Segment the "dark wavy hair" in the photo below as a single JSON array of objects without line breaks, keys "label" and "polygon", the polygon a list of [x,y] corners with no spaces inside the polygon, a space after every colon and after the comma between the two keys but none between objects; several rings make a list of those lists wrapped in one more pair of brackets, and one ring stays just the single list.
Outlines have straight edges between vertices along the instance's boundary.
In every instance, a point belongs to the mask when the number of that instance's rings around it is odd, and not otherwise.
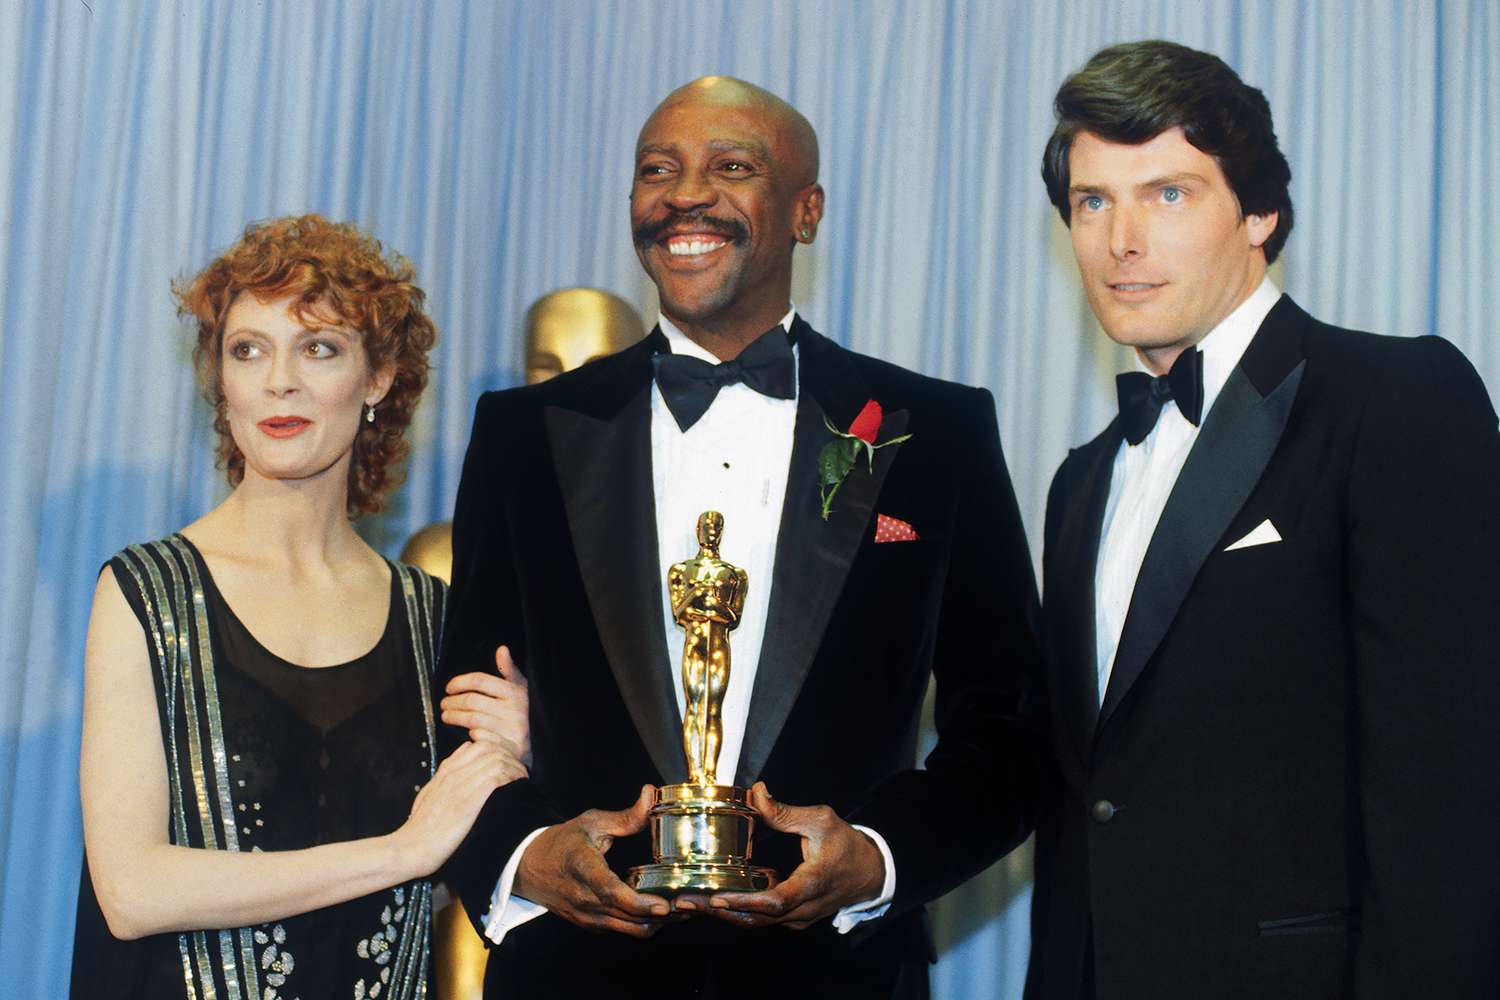
[{"label": "dark wavy hair", "polygon": [[396,373],[389,391],[376,408],[374,422],[360,421],[354,444],[348,484],[348,514],[352,518],[382,509],[384,495],[398,482],[397,467],[409,450],[403,437],[428,378],[427,354],[436,341],[437,330],[423,308],[425,294],[416,284],[413,266],[399,255],[385,254],[379,242],[352,224],[332,222],[315,214],[250,224],[239,241],[192,278],[172,283],[180,315],[196,320],[197,333],[193,356],[200,387],[215,411],[214,427],[219,436],[217,455],[232,487],[244,480],[244,457],[231,436],[222,384],[222,344],[228,311],[239,294],[249,293],[264,301],[294,295],[293,315],[308,328],[339,324],[358,331],[372,372],[393,365]]},{"label": "dark wavy hair", "polygon": [[1042,157],[1042,175],[1050,198],[1066,224],[1070,224],[1069,157],[1072,140],[1083,131],[1111,142],[1141,144],[1174,127],[1180,127],[1189,143],[1216,159],[1239,203],[1242,215],[1278,214],[1277,226],[1263,246],[1267,263],[1274,262],[1293,227],[1293,209],[1289,189],[1291,170],[1277,143],[1270,107],[1262,91],[1248,85],[1218,57],[1171,42],[1150,40],[1113,45],[1096,53],[1083,68],[1065,79],[1053,101],[1057,124]]}]

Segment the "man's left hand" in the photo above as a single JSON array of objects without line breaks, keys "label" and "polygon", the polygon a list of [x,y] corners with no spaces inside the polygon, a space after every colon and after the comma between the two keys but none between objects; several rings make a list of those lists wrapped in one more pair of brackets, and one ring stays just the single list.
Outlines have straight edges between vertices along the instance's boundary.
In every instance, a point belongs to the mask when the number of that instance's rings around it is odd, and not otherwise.
[{"label": "man's left hand", "polygon": [[774,801],[763,782],[755,783],[749,801],[769,828],[801,836],[803,862],[784,880],[758,893],[718,893],[708,897],[687,894],[675,900],[675,910],[705,913],[740,926],[752,927],[782,924],[798,931],[837,913],[841,908],[877,897],[884,886],[884,857],[871,839],[847,823],[828,806],[793,806]]}]

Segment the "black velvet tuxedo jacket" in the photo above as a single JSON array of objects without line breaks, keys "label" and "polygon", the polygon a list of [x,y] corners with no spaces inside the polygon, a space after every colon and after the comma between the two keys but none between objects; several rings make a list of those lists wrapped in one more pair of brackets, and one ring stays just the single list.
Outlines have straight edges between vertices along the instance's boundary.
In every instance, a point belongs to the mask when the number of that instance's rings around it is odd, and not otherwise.
[{"label": "black velvet tuxedo jacket", "polygon": [[[1094,578],[1104,510],[1121,431],[1117,422],[1065,459],[1050,490],[1045,528],[1043,633],[1058,776],[1038,828],[1029,999],[1085,996],[1091,935],[1093,994],[1103,998],[1475,998],[1500,996],[1500,724],[1500,632],[1500,437],[1486,389],[1462,355],[1440,338],[1379,338],[1322,325],[1284,297],[1272,309],[1207,416],[1153,535],[1139,575],[1102,706],[1096,692]],[[1282,541],[1225,551],[1268,519]]]},{"label": "black velvet tuxedo jacket", "polygon": [[[487,980],[491,995],[583,995],[593,989],[661,996],[662,979],[718,997],[804,989],[828,996],[886,996],[924,970],[930,951],[921,904],[950,889],[1021,841],[1034,825],[1040,750],[1019,706],[1040,668],[1035,583],[988,393],[934,380],[849,352],[796,321],[801,391],[772,582],[767,626],[740,759],[726,767],[742,786],[761,778],[781,801],[825,805],[883,835],[896,859],[896,897],[888,914],[841,938],[826,923],[801,933],[777,929],[743,931],[704,918],[666,927],[649,942],[584,932],[549,914],[513,931],[491,958]],[[666,567],[659,558],[651,475],[650,410],[653,353],[667,348],[660,332],[639,345],[538,386],[485,394],[478,406],[455,513],[452,602],[440,675],[487,668],[497,643],[508,643],[529,679],[534,760],[531,777],[497,791],[446,871],[476,921],[486,912],[500,869],[526,833],[591,808],[624,808],[643,785],[684,781],[686,770],[673,683],[681,652],[666,645],[662,606]],[[826,522],[820,518],[816,454],[831,437],[823,417],[844,428],[872,397],[886,409],[880,441],[910,432],[910,441],[877,451],[873,475],[862,464],[849,475]],[[922,771],[913,770],[920,709],[931,671],[937,677],[939,742]],[[786,875],[801,861],[799,840],[758,828],[754,859]],[[616,842],[606,857],[616,871],[651,860],[645,833]],[[877,512],[910,522],[920,541],[875,544]],[[444,753],[465,735],[449,728]]]}]

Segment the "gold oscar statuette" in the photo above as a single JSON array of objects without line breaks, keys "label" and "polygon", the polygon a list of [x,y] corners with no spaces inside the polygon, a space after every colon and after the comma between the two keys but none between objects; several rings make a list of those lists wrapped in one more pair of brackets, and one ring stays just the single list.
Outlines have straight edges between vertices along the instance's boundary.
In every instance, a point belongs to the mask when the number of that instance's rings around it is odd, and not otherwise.
[{"label": "gold oscar statuette", "polygon": [[762,890],[769,887],[772,871],[749,865],[755,811],[749,806],[747,789],[717,783],[717,767],[722,730],[721,709],[731,670],[729,633],[738,626],[748,587],[747,573],[718,556],[725,521],[720,513],[711,510],[700,515],[697,525],[698,554],[669,568],[667,582],[674,620],[685,632],[681,671],[686,703],[682,740],[688,766],[689,782],[656,788],[650,818],[654,863],[630,869],[627,882],[637,891],[670,897],[683,893]]}]

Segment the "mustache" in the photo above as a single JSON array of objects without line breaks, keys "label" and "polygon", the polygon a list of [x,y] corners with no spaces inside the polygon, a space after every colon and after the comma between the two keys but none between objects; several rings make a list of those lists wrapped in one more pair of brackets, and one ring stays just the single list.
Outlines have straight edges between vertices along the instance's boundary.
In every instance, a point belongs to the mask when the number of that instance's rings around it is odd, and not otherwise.
[{"label": "mustache", "polygon": [[636,245],[645,246],[658,242],[665,233],[676,227],[689,227],[696,230],[711,232],[724,237],[734,243],[745,243],[748,239],[748,230],[744,224],[736,220],[719,218],[699,212],[690,213],[672,212],[659,219],[645,222],[635,228],[633,234]]}]

